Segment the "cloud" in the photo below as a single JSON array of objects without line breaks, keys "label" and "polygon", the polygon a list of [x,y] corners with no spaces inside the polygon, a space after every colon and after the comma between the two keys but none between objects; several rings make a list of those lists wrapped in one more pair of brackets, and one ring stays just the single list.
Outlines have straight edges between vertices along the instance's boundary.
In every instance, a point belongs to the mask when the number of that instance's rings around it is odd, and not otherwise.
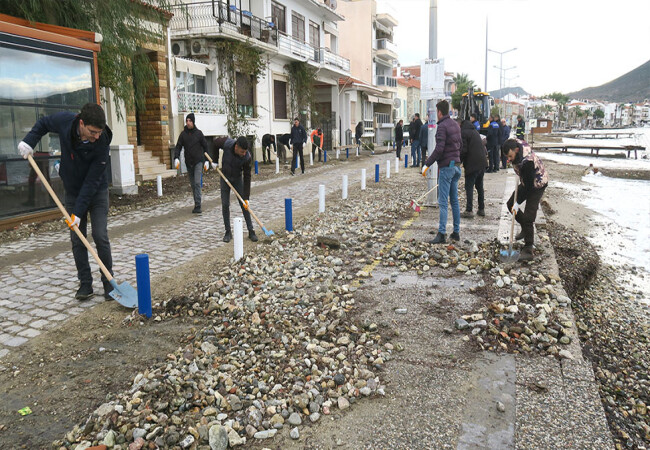
[{"label": "cloud", "polygon": [[85,89],[90,89],[92,85],[90,74],[83,74],[73,77],[68,77],[62,81],[49,79],[49,75],[40,73],[28,74],[23,78],[0,78],[0,98],[18,100],[25,100],[48,97],[53,95],[69,93]]}]

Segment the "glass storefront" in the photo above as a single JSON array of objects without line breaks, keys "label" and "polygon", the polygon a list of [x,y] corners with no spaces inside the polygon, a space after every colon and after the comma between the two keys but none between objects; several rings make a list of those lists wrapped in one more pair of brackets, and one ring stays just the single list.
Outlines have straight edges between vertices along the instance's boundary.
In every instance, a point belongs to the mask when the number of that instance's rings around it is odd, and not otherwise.
[{"label": "glass storefront", "polygon": [[[17,146],[39,118],[65,110],[78,112],[85,103],[96,101],[95,95],[93,55],[92,51],[46,42],[0,32],[0,220],[53,208],[54,203],[27,161],[20,156]],[[49,180],[57,195],[63,195],[63,186],[55,168],[60,152],[58,135],[51,133],[42,138],[34,155],[40,169]]]}]

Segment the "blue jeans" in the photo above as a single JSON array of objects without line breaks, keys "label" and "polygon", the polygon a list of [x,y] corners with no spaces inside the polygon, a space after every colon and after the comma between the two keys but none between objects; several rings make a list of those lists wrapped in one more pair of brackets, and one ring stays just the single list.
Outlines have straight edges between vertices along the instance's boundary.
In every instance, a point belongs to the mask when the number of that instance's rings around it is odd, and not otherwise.
[{"label": "blue jeans", "polygon": [[412,166],[419,166],[420,164],[420,145],[419,140],[413,140],[411,146]]},{"label": "blue jeans", "polygon": [[[79,229],[85,237],[87,233],[88,214],[89,215],[92,226],[92,235],[97,251],[98,256],[107,269],[112,275],[112,260],[111,249],[107,229],[107,219],[109,208],[109,196],[108,189],[104,188],[99,190],[92,198],[88,207],[87,213],[80,217]],[[92,284],[92,276],[89,262],[88,251],[75,232],[70,230],[72,249],[78,276],[80,283],[88,285]],[[66,193],[65,196],[65,206],[68,213],[72,213],[76,200],[76,196]],[[107,281],[103,273],[100,270],[102,282],[106,283]]]},{"label": "blue jeans", "polygon": [[461,174],[461,169],[457,166],[452,167],[444,167],[439,169],[438,186],[438,201],[440,210],[439,215],[439,226],[438,231],[442,234],[446,234],[446,227],[448,215],[448,199],[451,204],[453,219],[453,228],[454,232],[459,233],[460,229],[460,210],[458,196],[458,184]]}]

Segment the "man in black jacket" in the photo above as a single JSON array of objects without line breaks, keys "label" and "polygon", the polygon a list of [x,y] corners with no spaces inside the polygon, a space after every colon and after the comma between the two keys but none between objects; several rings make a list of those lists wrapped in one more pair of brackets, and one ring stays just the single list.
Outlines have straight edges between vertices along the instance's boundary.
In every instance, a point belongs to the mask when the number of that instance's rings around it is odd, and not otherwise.
[{"label": "man in black jacket", "polygon": [[[214,140],[215,147],[218,153],[223,148],[223,155],[221,161],[221,171],[245,202],[239,202],[249,233],[249,239],[254,242],[258,241],[253,226],[250,213],[248,210],[249,206],[251,179],[252,156],[248,149],[249,144],[246,138],[242,136],[236,140],[226,137],[219,138]],[[229,242],[232,238],[230,219],[230,187],[222,177],[220,183],[222,211],[225,229],[224,242]],[[212,167],[216,170],[217,164],[213,163]]]},{"label": "man in black jacket", "polygon": [[294,175],[297,167],[298,157],[300,158],[300,163],[302,174],[305,171],[304,164],[303,145],[307,142],[308,137],[304,127],[300,123],[299,119],[296,117],[294,120],[294,124],[291,129],[291,142],[293,150],[293,154],[291,166],[291,174]]},{"label": "man in black jacket", "polygon": [[487,172],[490,173],[494,172],[498,172],[499,168],[499,143],[500,129],[499,124],[494,116],[490,116],[490,122],[488,126],[487,137],[487,144],[489,163]]},{"label": "man in black jacket", "polygon": [[[83,301],[93,297],[92,278],[87,249],[72,229],[76,225],[86,237],[88,214],[92,224],[92,234],[99,258],[112,275],[112,255],[107,229],[107,219],[109,207],[109,197],[106,170],[112,133],[107,126],[104,112],[100,105],[88,102],[81,110],[80,115],[69,112],[60,112],[53,115],[40,118],[31,130],[17,146],[21,154],[26,160],[28,154],[33,154],[33,149],[46,133],[58,133],[61,149],[61,159],[59,174],[65,188],[65,206],[73,221],[67,223],[71,230],[72,250],[80,286],[75,296],[77,300]],[[104,299],[110,299],[109,294],[113,288],[102,273],[101,277],[104,288]]]},{"label": "man in black jacket", "polygon": [[460,215],[465,218],[473,218],[473,191],[475,187],[478,195],[478,209],[477,214],[480,216],[485,216],[484,193],[484,171],[488,163],[487,156],[487,151],[475,126],[471,121],[463,120],[461,123],[461,130],[462,146],[460,154],[460,158],[465,170],[466,210]]},{"label": "man in black jacket", "polygon": [[283,164],[287,164],[287,150],[290,146],[291,140],[291,134],[287,133],[281,135],[279,139],[278,155]]},{"label": "man in black jacket", "polygon": [[516,138],[522,140],[524,139],[525,131],[525,123],[522,116],[518,115],[517,119],[518,121],[516,127]]},{"label": "man in black jacket", "polygon": [[403,120],[399,120],[395,128],[396,153],[396,155],[399,159],[401,162],[401,150],[403,142]]},{"label": "man in black jacket", "polygon": [[180,134],[176,145],[174,167],[180,169],[180,157],[181,149],[185,148],[185,164],[188,172],[188,176],[193,193],[194,202],[195,206],[191,213],[201,213],[201,169],[207,171],[208,167],[208,163],[205,159],[204,154],[208,149],[206,140],[203,134],[195,125],[195,117],[193,113],[189,113],[186,118],[186,125]]},{"label": "man in black jacket", "polygon": [[411,167],[420,167],[421,154],[420,141],[420,130],[423,124],[422,123],[419,113],[416,113],[409,129],[409,133],[411,133],[411,126],[413,129],[413,135],[412,139],[411,150],[412,162]]},{"label": "man in black jacket", "polygon": [[275,142],[275,136],[271,134],[265,134],[262,138],[262,144],[263,162],[266,164],[271,162],[271,147],[276,154],[277,158],[277,152]]}]

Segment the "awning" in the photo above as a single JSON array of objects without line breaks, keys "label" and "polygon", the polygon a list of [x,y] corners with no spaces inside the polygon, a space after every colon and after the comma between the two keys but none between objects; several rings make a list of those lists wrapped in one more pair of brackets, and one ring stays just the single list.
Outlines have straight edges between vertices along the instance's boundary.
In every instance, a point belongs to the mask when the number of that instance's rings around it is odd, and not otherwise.
[{"label": "awning", "polygon": [[176,71],[181,72],[185,72],[201,76],[206,76],[206,70],[212,70],[212,66],[196,61],[175,57]]},{"label": "awning", "polygon": [[337,28],[334,27],[325,22],[323,28],[324,32],[329,34],[334,35],[338,37],[339,35]]},{"label": "awning", "polygon": [[376,96],[368,95],[368,101],[372,103],[376,103],[378,102],[378,98]]},{"label": "awning", "polygon": [[393,100],[391,99],[380,97],[378,99],[378,103],[385,104],[393,105]]}]

